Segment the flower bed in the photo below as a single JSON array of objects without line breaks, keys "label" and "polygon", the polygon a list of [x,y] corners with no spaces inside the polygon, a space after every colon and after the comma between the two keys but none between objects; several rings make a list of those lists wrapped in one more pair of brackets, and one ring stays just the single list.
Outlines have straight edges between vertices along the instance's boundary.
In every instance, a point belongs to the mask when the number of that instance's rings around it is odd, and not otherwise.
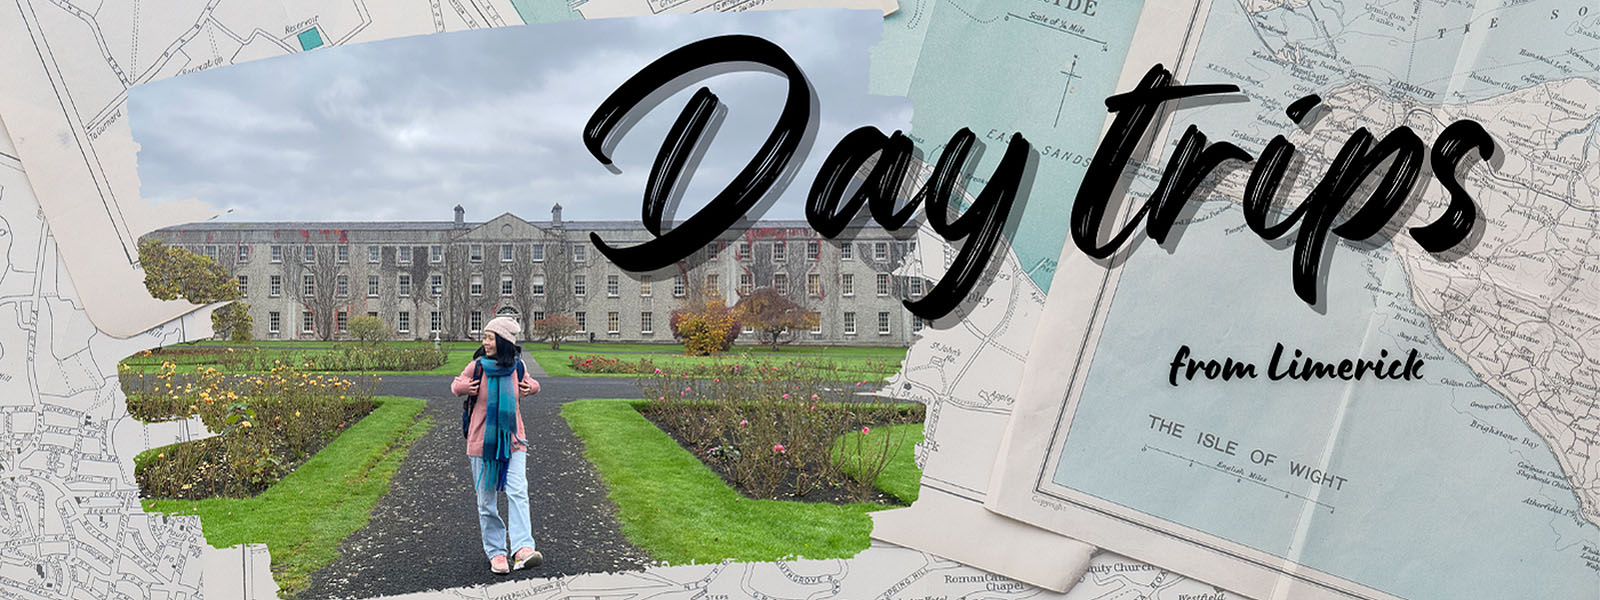
[{"label": "flower bed", "polygon": [[344,347],[333,350],[269,350],[256,347],[175,347],[143,351],[123,361],[125,367],[146,369],[168,364],[183,366],[209,366],[229,373],[263,372],[284,365],[290,365],[300,371],[335,372],[366,371],[421,371],[437,368],[447,361],[447,352],[427,344],[409,346]]},{"label": "flower bed", "polygon": [[658,369],[651,359],[640,359],[636,361],[628,361],[597,355],[580,356],[574,355],[568,355],[571,366],[574,370],[583,373],[634,374],[650,373]]},{"label": "flower bed", "polygon": [[246,497],[256,494],[284,476],[375,407],[369,379],[309,375],[284,365],[255,376],[229,376],[209,366],[194,373],[177,374],[176,364],[168,362],[157,375],[123,378],[131,415],[148,422],[199,417],[207,429],[219,435],[202,440],[180,443],[142,453],[136,461],[135,475],[143,497],[195,499],[217,496]]},{"label": "flower bed", "polygon": [[[649,401],[640,412],[739,491],[750,498],[837,502],[870,501],[893,503],[895,499],[879,492],[873,483],[905,440],[904,436],[877,436],[874,442],[836,452],[838,439],[849,432],[868,432],[878,426],[923,422],[923,405],[890,403],[873,396],[857,394],[865,388],[861,383],[839,385],[820,378],[785,374],[782,369],[743,369],[706,379],[683,375],[656,374],[639,382]],[[841,455],[850,463],[850,476],[842,466]]]}]

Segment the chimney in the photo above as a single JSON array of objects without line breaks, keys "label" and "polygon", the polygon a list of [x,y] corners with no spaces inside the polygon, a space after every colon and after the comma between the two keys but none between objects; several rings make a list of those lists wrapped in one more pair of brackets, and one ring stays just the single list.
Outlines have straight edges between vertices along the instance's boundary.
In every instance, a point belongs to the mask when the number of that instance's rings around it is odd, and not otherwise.
[{"label": "chimney", "polygon": [[551,213],[552,217],[551,221],[553,226],[558,227],[562,226],[562,221],[561,214],[562,208],[560,204],[556,203],[553,207]]},{"label": "chimney", "polygon": [[456,228],[464,228],[464,208],[459,204],[454,207],[454,224]]}]

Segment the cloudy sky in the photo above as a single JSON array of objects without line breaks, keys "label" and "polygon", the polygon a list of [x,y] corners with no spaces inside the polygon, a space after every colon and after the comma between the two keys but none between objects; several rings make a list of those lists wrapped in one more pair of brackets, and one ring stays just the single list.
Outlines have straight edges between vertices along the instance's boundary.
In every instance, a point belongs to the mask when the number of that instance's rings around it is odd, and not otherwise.
[{"label": "cloudy sky", "polygon": [[141,148],[138,158],[143,196],[156,203],[195,198],[228,212],[218,219],[233,221],[334,220],[448,221],[456,204],[464,206],[468,221],[483,221],[507,211],[530,220],[548,220],[551,205],[560,202],[566,219],[638,219],[644,184],[657,149],[689,96],[703,84],[726,106],[725,119],[689,185],[677,215],[684,219],[732,178],[768,135],[787,89],[782,77],[760,71],[719,74],[678,92],[641,119],[612,152],[620,175],[607,170],[582,146],[581,129],[601,101],[646,64],[689,42],[726,33],[758,34],[782,46],[805,72],[820,102],[816,140],[790,187],[762,217],[802,219],[804,197],[821,161],[846,132],[866,124],[888,131],[910,128],[911,106],[906,99],[867,95],[867,50],[879,40],[881,19],[864,12],[809,11],[598,21],[424,36],[322,50],[206,71],[136,87],[129,98],[130,125]]}]

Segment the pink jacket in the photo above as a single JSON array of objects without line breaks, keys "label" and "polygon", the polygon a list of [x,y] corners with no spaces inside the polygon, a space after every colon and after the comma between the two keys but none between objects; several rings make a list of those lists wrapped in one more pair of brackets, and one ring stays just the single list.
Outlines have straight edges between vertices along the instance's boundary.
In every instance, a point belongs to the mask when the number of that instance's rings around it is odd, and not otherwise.
[{"label": "pink jacket", "polygon": [[[466,451],[469,456],[481,456],[485,423],[487,385],[480,384],[477,399],[473,404],[466,444]],[[462,373],[453,379],[450,389],[454,395],[461,396],[467,394],[473,381],[474,362],[468,363]],[[526,436],[519,404],[517,412],[517,439],[525,440]],[[523,381],[531,387],[533,395],[540,391],[539,383],[524,372]],[[513,452],[526,451],[526,445],[519,441],[513,443]]]}]

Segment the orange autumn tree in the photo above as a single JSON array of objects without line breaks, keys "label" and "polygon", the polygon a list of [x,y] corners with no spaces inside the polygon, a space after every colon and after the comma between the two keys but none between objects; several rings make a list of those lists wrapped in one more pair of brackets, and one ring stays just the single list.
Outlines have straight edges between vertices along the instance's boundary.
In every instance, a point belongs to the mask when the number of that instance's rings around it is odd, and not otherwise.
[{"label": "orange autumn tree", "polygon": [[727,306],[721,295],[714,291],[708,291],[698,295],[683,307],[673,311],[669,324],[675,337],[683,343],[687,354],[701,356],[707,356],[730,348],[740,329],[740,321],[733,308]]},{"label": "orange autumn tree", "polygon": [[[810,330],[818,324],[819,316],[789,298],[773,287],[759,289],[739,300],[733,309],[742,325],[755,329],[763,340],[769,342],[773,351],[777,351],[779,343],[793,342],[800,331]],[[786,333],[790,334],[786,341],[781,337]]]}]

